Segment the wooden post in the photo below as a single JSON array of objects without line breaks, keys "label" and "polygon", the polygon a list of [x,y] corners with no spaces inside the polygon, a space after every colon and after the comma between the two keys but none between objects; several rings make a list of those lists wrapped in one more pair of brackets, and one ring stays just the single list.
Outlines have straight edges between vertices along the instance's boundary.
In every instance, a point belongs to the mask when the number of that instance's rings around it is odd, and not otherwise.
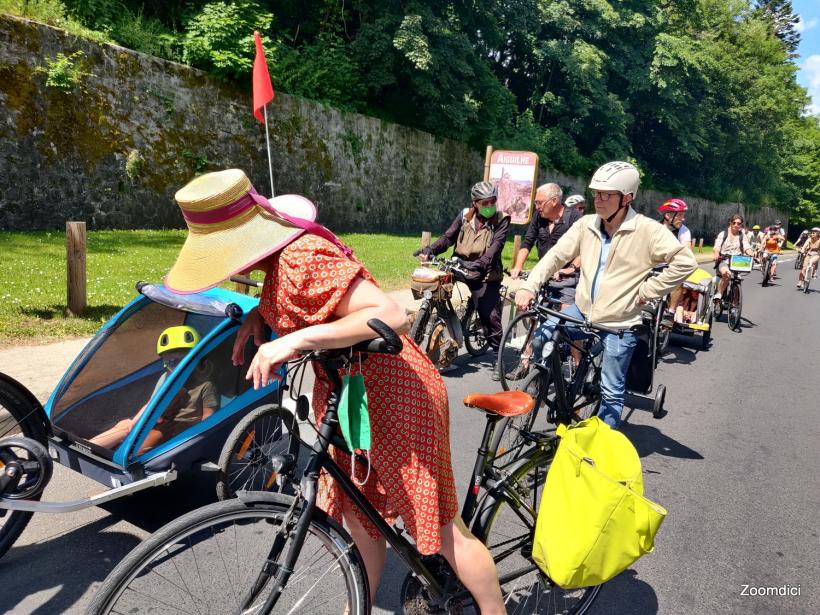
[{"label": "wooden post", "polygon": [[701,254],[703,251],[704,238],[702,237],[701,237],[698,242],[698,249]]},{"label": "wooden post", "polygon": [[514,237],[513,249],[512,260],[512,267],[514,267],[516,263],[518,254],[521,246],[522,235],[516,234]]},{"label": "wooden post", "polygon": [[69,312],[74,315],[81,315],[86,307],[86,222],[66,222],[67,277],[67,304]]},{"label": "wooden post", "polygon": [[490,144],[486,148],[484,168],[484,172],[483,181],[489,181],[490,169],[491,157],[493,152],[493,148]]},{"label": "wooden post", "polygon": [[249,294],[250,287],[245,284],[240,283],[238,282],[234,282],[234,288],[235,292],[247,295]]},{"label": "wooden post", "polygon": [[429,247],[431,239],[431,232],[427,231],[423,231],[421,237],[421,248],[424,248]]}]

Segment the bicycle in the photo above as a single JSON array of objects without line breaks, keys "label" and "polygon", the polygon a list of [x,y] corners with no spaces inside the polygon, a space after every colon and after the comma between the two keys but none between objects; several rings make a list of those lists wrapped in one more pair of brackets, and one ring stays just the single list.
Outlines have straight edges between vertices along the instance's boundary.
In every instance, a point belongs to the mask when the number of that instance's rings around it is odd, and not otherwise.
[{"label": "bicycle", "polygon": [[764,251],[761,255],[761,257],[763,264],[762,270],[763,278],[761,283],[763,287],[768,286],[771,280],[771,272],[772,262],[771,258],[772,254]]},{"label": "bicycle", "polygon": [[[497,355],[495,366],[495,370],[503,390],[515,390],[527,376],[533,363],[531,341],[533,333],[541,323],[531,311],[515,314],[511,308],[511,316],[504,331]],[[551,306],[557,309],[561,308],[561,302],[553,297],[553,293],[561,290],[548,282],[542,285],[535,300],[538,304]],[[527,273],[522,271],[521,279],[526,279]],[[513,302],[514,296],[507,299],[505,296],[505,301]]]},{"label": "bicycle", "polygon": [[[534,398],[535,404],[533,412],[517,417],[509,417],[500,422],[491,447],[498,461],[505,462],[516,458],[531,439],[541,407],[547,407],[546,423],[551,425],[566,424],[583,420],[598,413],[600,402],[601,359],[603,346],[598,333],[605,332],[623,336],[623,331],[576,319],[539,303],[534,303],[530,311],[522,313],[520,317],[528,319],[533,323],[532,332],[550,317],[558,320],[552,338],[545,343],[541,360],[533,361],[531,371],[520,388]],[[591,335],[590,339],[579,341],[571,340],[566,330],[566,324],[577,326]],[[574,348],[581,357],[577,363],[571,357],[570,348]],[[537,433],[545,433],[547,429],[538,429]]]},{"label": "bicycle", "polygon": [[[735,331],[740,330],[741,317],[742,311],[742,279],[739,271],[731,270],[731,276],[725,292],[720,299],[714,297],[713,302],[714,318],[719,319],[725,309],[727,312],[727,323],[730,329]],[[715,275],[715,289],[720,281],[720,275]],[[766,259],[766,269],[764,272],[764,279],[767,274],[768,266],[768,259]]]},{"label": "bicycle", "polygon": [[795,264],[794,266],[795,270],[799,270],[798,271],[803,269],[803,264],[805,260],[806,254],[802,252],[798,252],[798,254],[795,260]]},{"label": "bicycle", "polygon": [[[320,426],[312,425],[318,435],[300,482],[295,484],[295,495],[240,491],[238,499],[207,505],[165,526],[137,547],[114,569],[97,592],[89,612],[96,614],[119,612],[137,613],[160,607],[167,613],[177,609],[186,612],[230,612],[253,613],[287,612],[321,613],[330,611],[361,615],[370,611],[369,587],[361,555],[345,530],[316,506],[318,473],[325,470],[381,533],[410,570],[401,588],[401,599],[406,613],[458,612],[473,601],[441,556],[421,556],[404,536],[404,530],[390,527],[328,454],[330,445],[347,451],[344,441],[337,433],[339,399],[342,386],[339,371],[369,353],[399,353],[402,343],[395,333],[378,320],[367,323],[382,337],[342,350],[312,352],[298,361],[299,367],[316,360],[330,379],[334,388]],[[519,391],[487,395],[470,395],[464,403],[486,411],[486,424],[461,516],[479,539],[488,545],[498,568],[507,606],[526,612],[583,613],[599,594],[600,586],[565,591],[552,584],[531,560],[536,515],[546,470],[557,449],[557,438],[539,438],[523,457],[502,471],[493,465],[488,445],[502,416],[518,416],[531,410],[534,400]],[[292,473],[296,460],[284,457],[278,463],[282,474]]]},{"label": "bicycle", "polygon": [[[806,294],[810,294],[810,285],[811,281],[816,274],[817,262],[812,265],[808,265],[802,269],[803,282],[802,283],[802,288],[798,288]],[[801,255],[805,257],[805,253]]]},{"label": "bicycle", "polygon": [[414,298],[423,300],[415,316],[409,335],[425,352],[434,364],[440,369],[448,367],[456,357],[462,344],[472,356],[480,356],[488,349],[489,343],[483,325],[470,297],[464,309],[454,307],[452,301],[456,273],[463,276],[467,273],[460,258],[454,257],[443,259],[432,257],[426,262],[428,274],[423,281],[415,276],[410,283]]}]

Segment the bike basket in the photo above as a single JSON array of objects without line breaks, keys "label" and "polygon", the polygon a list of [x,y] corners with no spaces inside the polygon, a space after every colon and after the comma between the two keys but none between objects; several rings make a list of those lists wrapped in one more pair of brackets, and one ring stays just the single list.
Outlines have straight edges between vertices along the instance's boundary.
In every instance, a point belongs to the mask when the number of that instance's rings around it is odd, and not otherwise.
[{"label": "bike basket", "polygon": [[412,280],[417,282],[426,283],[436,282],[442,275],[446,275],[438,271],[427,267],[418,267],[412,272],[411,277]]},{"label": "bike basket", "polygon": [[751,272],[752,270],[753,257],[749,256],[744,256],[736,255],[730,257],[729,267],[731,271],[742,272]]},{"label": "bike basket", "polygon": [[570,427],[560,425],[556,431],[561,441],[548,473],[537,518],[533,547],[533,559],[542,571],[559,586],[566,589],[586,587],[606,582],[633,564],[639,557],[654,550],[654,539],[667,513],[663,507],[643,497],[640,456],[625,435],[612,429],[596,416]]},{"label": "bike basket", "polygon": [[442,301],[447,299],[452,295],[453,287],[450,276],[438,278],[439,280],[431,282],[421,282],[411,279],[411,289],[414,299],[423,299],[425,291],[431,291],[433,299]]}]

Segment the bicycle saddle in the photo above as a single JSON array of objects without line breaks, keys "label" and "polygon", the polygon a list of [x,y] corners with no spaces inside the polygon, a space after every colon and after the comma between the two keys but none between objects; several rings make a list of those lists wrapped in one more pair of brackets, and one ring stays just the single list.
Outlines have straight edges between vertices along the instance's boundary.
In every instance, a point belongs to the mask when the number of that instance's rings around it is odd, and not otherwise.
[{"label": "bicycle saddle", "polygon": [[534,406],[534,401],[532,397],[525,392],[516,390],[517,391],[503,391],[492,394],[470,394],[465,397],[463,401],[464,405],[468,407],[474,407],[493,414],[508,417],[516,416],[524,414],[532,410]]}]

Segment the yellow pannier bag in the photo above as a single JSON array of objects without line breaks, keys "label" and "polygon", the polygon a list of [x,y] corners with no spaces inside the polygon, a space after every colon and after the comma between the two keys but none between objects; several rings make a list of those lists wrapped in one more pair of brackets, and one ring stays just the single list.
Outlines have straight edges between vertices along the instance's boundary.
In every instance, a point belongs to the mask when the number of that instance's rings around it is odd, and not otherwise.
[{"label": "yellow pannier bag", "polygon": [[653,550],[655,536],[667,513],[663,507],[643,497],[643,484],[638,453],[625,435],[612,429],[596,416],[569,427],[559,425],[557,433],[561,441],[547,476],[537,520],[532,557],[542,571],[559,586],[566,589],[585,587],[600,584],[616,576],[643,555]]}]

